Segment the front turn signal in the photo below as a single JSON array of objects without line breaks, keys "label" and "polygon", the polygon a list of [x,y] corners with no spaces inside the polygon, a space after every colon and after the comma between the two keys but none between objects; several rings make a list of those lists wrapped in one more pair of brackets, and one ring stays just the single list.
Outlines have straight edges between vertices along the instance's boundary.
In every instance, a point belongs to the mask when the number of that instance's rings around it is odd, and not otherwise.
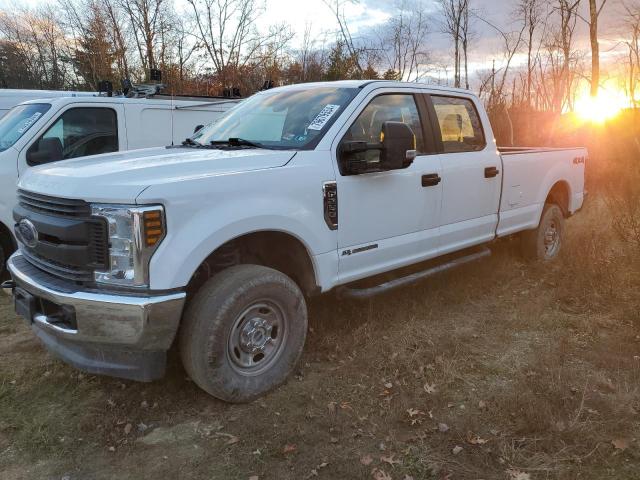
[{"label": "front turn signal", "polygon": [[155,246],[164,236],[165,230],[163,215],[161,210],[150,210],[143,213],[144,237],[146,246],[149,247]]}]

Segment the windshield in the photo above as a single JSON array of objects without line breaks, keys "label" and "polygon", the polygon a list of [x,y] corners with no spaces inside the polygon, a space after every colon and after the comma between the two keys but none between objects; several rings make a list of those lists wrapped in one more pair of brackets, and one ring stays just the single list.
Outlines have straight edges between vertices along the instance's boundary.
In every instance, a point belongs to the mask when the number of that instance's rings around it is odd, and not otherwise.
[{"label": "windshield", "polygon": [[323,87],[259,93],[242,102],[228,112],[216,122],[198,131],[191,139],[203,145],[237,139],[254,143],[262,147],[280,149],[311,149],[315,147],[329,127],[358,92],[358,89],[348,88]]},{"label": "windshield", "polygon": [[0,152],[6,150],[15,144],[23,135],[31,127],[51,108],[50,104],[45,103],[41,104],[27,104],[15,106],[5,116],[0,119]]}]

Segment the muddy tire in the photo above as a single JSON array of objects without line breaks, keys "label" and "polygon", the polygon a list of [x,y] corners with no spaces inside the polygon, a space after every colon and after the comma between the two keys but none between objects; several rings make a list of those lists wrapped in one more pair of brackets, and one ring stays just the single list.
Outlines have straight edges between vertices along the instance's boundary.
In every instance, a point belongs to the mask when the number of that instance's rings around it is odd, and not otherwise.
[{"label": "muddy tire", "polygon": [[546,204],[543,210],[538,228],[523,232],[521,238],[521,248],[523,256],[528,259],[546,262],[554,259],[559,255],[564,235],[564,217],[561,209],[558,205],[552,204]]},{"label": "muddy tire", "polygon": [[268,392],[284,382],[297,364],[304,345],[307,328],[307,309],[303,295],[299,288],[289,277],[274,269],[255,265],[237,265],[229,268],[215,275],[201,287],[187,306],[179,335],[179,347],[184,368],[195,383],[211,395],[229,402],[248,402]]}]

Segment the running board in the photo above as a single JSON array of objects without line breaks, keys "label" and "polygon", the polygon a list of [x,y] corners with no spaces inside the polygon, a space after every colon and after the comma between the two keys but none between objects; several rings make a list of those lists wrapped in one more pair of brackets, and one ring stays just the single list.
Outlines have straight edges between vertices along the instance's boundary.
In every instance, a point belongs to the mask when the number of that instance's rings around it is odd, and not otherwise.
[{"label": "running board", "polygon": [[491,252],[488,248],[484,248],[479,251],[469,254],[419,272],[395,279],[389,281],[376,286],[365,288],[356,288],[342,287],[337,290],[338,296],[344,298],[365,299],[383,293],[388,292],[397,288],[409,285],[434,275],[466,264],[490,256]]}]

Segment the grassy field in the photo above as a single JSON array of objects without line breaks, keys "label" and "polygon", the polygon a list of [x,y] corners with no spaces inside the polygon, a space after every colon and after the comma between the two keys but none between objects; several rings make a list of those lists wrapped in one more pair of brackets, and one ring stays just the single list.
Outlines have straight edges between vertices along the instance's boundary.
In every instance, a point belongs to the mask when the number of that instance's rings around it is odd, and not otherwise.
[{"label": "grassy field", "polygon": [[619,244],[611,233],[606,206],[592,200],[583,213],[567,221],[568,236],[561,259],[552,265],[526,264],[519,258],[515,240],[496,243],[490,258],[404,290],[365,302],[337,300],[332,294],[310,301],[311,330],[299,369],[289,383],[263,399],[247,405],[228,405],[209,397],[188,381],[174,352],[165,380],[144,384],[82,374],[48,356],[3,299],[0,314],[0,479],[15,479],[351,479],[631,479],[640,479],[640,260],[632,248]]}]

